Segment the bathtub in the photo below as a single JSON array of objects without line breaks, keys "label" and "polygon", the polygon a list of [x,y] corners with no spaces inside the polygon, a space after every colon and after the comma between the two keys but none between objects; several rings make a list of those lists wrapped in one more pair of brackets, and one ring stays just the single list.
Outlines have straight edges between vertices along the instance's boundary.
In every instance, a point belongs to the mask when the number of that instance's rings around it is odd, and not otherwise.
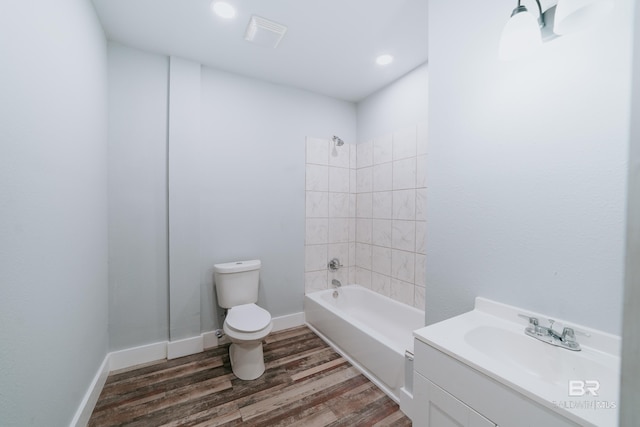
[{"label": "bathtub", "polygon": [[359,285],[350,285],[339,288],[337,299],[332,296],[334,289],[310,293],[305,296],[304,308],[307,325],[323,339],[344,356],[395,401],[399,401],[400,391],[405,381],[405,351],[413,352],[413,338],[412,331],[423,327],[425,323],[425,315],[423,311],[383,296]]}]

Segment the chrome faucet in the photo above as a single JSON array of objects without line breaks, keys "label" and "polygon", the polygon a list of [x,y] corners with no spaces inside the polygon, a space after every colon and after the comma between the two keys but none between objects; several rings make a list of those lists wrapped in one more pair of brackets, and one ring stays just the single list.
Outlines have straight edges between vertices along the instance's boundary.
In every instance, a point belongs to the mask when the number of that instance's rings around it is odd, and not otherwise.
[{"label": "chrome faucet", "polygon": [[589,333],[573,330],[575,329],[565,326],[561,334],[552,329],[555,322],[553,319],[549,319],[550,326],[548,327],[540,326],[537,318],[521,314],[517,315],[529,320],[529,324],[525,329],[525,334],[549,344],[574,351],[580,351],[581,348],[575,337],[576,333],[589,337]]},{"label": "chrome faucet", "polygon": [[332,279],[332,282],[331,282],[334,287],[338,288],[342,286],[341,282],[340,281],[336,279]]}]

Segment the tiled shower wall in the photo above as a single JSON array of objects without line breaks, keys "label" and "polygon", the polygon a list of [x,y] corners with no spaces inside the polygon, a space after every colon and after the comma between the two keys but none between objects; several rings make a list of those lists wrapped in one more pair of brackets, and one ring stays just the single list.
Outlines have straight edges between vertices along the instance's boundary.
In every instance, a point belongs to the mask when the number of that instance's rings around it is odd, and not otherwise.
[{"label": "tiled shower wall", "polygon": [[426,123],[397,130],[394,132],[357,145],[356,208],[356,256],[355,279],[357,283],[398,301],[424,309],[425,281],[426,191]]},{"label": "tiled shower wall", "polygon": [[[308,138],[306,146],[306,216],[305,261],[305,291],[310,292],[329,288],[333,278],[345,283],[356,283],[399,301],[424,310],[426,213],[426,123],[404,128],[361,144],[336,147],[328,140]],[[334,273],[327,270],[328,260],[338,257],[345,267]]]},{"label": "tiled shower wall", "polygon": [[[306,194],[305,271],[305,292],[311,292],[328,288],[334,278],[344,284],[353,283],[355,279],[355,234],[356,196],[355,192],[356,180],[356,145],[348,144],[338,147],[332,141],[314,138],[306,138]],[[327,264],[333,258],[338,258],[344,267],[335,272],[328,271]]]}]

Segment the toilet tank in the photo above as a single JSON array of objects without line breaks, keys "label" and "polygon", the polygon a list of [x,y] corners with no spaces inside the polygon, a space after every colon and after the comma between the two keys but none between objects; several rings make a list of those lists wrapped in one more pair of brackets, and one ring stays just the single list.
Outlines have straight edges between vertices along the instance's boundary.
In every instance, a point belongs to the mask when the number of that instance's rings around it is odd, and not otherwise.
[{"label": "toilet tank", "polygon": [[246,261],[242,261],[219,264],[214,264],[214,274],[216,291],[219,307],[228,308],[243,304],[256,303],[258,298],[259,276],[259,272],[261,265],[261,260],[250,260]]}]

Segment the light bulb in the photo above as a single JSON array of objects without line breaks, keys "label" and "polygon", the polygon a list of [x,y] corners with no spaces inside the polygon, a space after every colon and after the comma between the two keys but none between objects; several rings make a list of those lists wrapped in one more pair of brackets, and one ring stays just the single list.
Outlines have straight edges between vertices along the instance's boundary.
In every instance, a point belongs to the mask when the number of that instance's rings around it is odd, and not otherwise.
[{"label": "light bulb", "polygon": [[226,19],[231,19],[235,17],[236,11],[234,7],[230,4],[226,2],[222,1],[214,1],[211,6],[213,11],[220,17]]}]

